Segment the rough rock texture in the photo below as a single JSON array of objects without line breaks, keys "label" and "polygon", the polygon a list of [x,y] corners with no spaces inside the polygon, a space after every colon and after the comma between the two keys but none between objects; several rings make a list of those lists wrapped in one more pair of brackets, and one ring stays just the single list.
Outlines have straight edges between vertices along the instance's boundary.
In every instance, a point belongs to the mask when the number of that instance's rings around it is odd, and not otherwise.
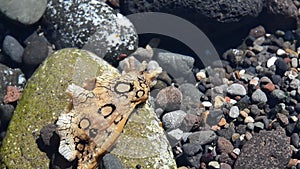
[{"label": "rough rock texture", "polygon": [[[118,71],[106,62],[89,52],[82,50],[68,48],[56,52],[45,61],[43,65],[39,67],[27,84],[26,88],[24,91],[22,99],[20,100],[8,129],[7,135],[4,140],[0,152],[3,163],[0,168],[49,168],[49,164],[53,165],[59,163],[67,163],[62,160],[49,162],[49,157],[53,154],[47,154],[43,152],[38,148],[40,139],[39,134],[42,128],[48,124],[53,124],[61,111],[69,105],[69,100],[65,92],[67,86],[72,83],[78,85],[82,85],[85,80],[89,79],[101,74],[104,70],[111,71],[113,76],[117,75]],[[122,145],[116,150],[117,154],[127,154],[124,158],[120,157],[121,161],[125,158],[132,161],[125,164],[139,164],[145,166],[144,162],[150,161],[152,165],[156,165],[160,168],[159,158],[163,158],[162,160],[163,164],[169,164],[170,168],[174,168],[175,164],[172,153],[170,149],[166,138],[156,118],[153,109],[147,105],[140,109],[138,117],[143,119],[138,121],[143,123],[136,124],[128,122],[125,128],[127,132],[125,137],[120,137]],[[137,142],[142,140],[141,144],[134,143],[136,150],[141,148],[139,157],[144,157],[143,159],[130,156],[132,153],[131,144],[133,137]],[[47,146],[48,141],[43,140]],[[128,144],[128,149],[123,147]],[[150,144],[154,148],[149,148]],[[140,160],[138,162],[133,160]],[[45,132],[40,133],[45,134]]]},{"label": "rough rock texture", "polygon": [[23,86],[26,80],[25,81],[24,75],[21,71],[20,69],[12,69],[4,65],[0,64],[0,103],[4,102],[3,101],[4,96],[6,95],[7,90],[7,86],[16,86],[20,87]]},{"label": "rough rock texture", "polygon": [[[125,0],[120,2],[121,13],[126,14],[131,14],[143,12],[161,12],[173,14],[188,20],[200,28],[209,38],[220,53],[222,53],[233,44],[239,45],[241,41],[249,32],[249,27],[254,27],[263,23],[268,32],[274,31],[274,28],[279,29],[295,28],[298,22],[297,9],[291,0],[281,0],[277,1],[273,0],[245,0],[241,1],[237,0],[210,0],[206,1],[194,0],[188,0],[184,1],[180,0],[172,0],[168,1],[164,0]],[[160,27],[163,27],[165,23],[161,23]]]},{"label": "rough rock texture", "polygon": [[289,146],[290,145],[289,140],[285,133],[285,132],[281,127],[276,130],[270,131],[262,131],[259,133],[254,135],[252,139],[249,140],[243,147],[240,155],[237,160],[235,164],[235,169],[253,168],[263,169],[261,168],[285,168],[291,158],[292,152]]},{"label": "rough rock texture", "polygon": [[103,57],[111,63],[115,63],[120,54],[131,54],[137,47],[137,35],[133,26],[129,20],[119,13],[115,11],[105,3],[100,1],[79,0],[63,1],[50,0],[48,4],[43,20],[48,30],[46,36],[55,44],[57,48],[72,47],[83,48],[97,54],[98,56]]},{"label": "rough rock texture", "polygon": [[37,0],[39,1],[33,0],[2,0],[0,4],[0,11],[5,14],[5,16],[11,19],[24,24],[27,25],[32,24],[38,21],[42,16],[46,8],[47,2],[47,0]]}]

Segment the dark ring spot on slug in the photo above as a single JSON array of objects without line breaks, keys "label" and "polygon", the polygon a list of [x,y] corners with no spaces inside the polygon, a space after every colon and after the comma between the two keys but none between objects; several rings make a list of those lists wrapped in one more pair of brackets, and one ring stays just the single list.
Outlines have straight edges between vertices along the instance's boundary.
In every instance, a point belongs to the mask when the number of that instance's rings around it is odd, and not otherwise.
[{"label": "dark ring spot on slug", "polygon": [[123,115],[118,116],[114,121],[114,125],[115,123],[116,125],[123,119]]},{"label": "dark ring spot on slug", "polygon": [[93,128],[89,130],[89,135],[91,138],[95,138],[98,134],[98,129]]},{"label": "dark ring spot on slug", "polygon": [[140,90],[136,92],[136,96],[134,97],[139,98],[143,96],[144,96],[145,92],[144,90]]},{"label": "dark ring spot on slug", "polygon": [[98,109],[98,113],[104,116],[104,118],[110,117],[109,116],[116,110],[116,106],[112,104],[106,104],[104,105]]},{"label": "dark ring spot on slug", "polygon": [[124,82],[117,82],[115,86],[114,87],[114,91],[118,94],[122,94],[127,93],[131,91],[133,91],[134,87],[134,85],[130,83]]},{"label": "dark ring spot on slug", "polygon": [[91,124],[90,125],[90,120],[87,118],[82,118],[79,123],[79,128],[83,128],[81,129],[85,130],[89,128]]}]

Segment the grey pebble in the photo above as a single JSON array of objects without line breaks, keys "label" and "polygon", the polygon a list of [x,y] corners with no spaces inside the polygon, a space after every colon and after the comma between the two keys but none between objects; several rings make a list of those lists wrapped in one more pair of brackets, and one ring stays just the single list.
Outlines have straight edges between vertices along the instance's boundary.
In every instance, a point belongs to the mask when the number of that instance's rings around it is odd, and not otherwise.
[{"label": "grey pebble", "polygon": [[108,153],[104,155],[102,159],[103,164],[102,164],[104,168],[105,169],[123,169],[123,167],[119,159],[117,158],[113,155],[109,153]]},{"label": "grey pebble", "polygon": [[251,99],[256,103],[261,103],[259,102],[265,103],[269,100],[268,99],[266,95],[261,89],[259,89],[255,90],[252,94]]},{"label": "grey pebble", "polygon": [[48,56],[48,43],[46,38],[42,36],[38,36],[38,37],[30,39],[28,42],[26,47],[25,48],[23,56],[23,63],[28,67],[35,67],[42,63]]},{"label": "grey pebble", "polygon": [[192,156],[202,152],[203,150],[201,145],[200,144],[192,143],[187,143],[182,146],[182,147],[185,154],[189,156]]},{"label": "grey pebble", "polygon": [[175,111],[169,112],[164,115],[163,114],[162,121],[162,122],[166,130],[172,130],[180,126],[186,115],[186,112],[185,112],[181,110],[179,110]]},{"label": "grey pebble", "polygon": [[232,106],[230,109],[229,113],[229,117],[233,118],[237,118],[239,116],[240,112],[239,108],[237,107],[239,106]]},{"label": "grey pebble", "polygon": [[9,55],[12,60],[18,63],[22,63],[22,58],[24,50],[24,49],[20,43],[13,37],[9,35],[6,35],[3,42],[3,49],[6,54]]},{"label": "grey pebble", "polygon": [[182,139],[184,132],[178,128],[167,132],[167,137],[172,147],[174,146]]},{"label": "grey pebble", "polygon": [[217,137],[216,133],[214,131],[208,130],[206,131],[199,131],[195,132],[188,136],[188,139],[190,143],[196,143],[202,145],[206,145],[204,144],[210,143],[216,139]]},{"label": "grey pebble", "polygon": [[293,89],[298,89],[299,86],[300,88],[300,80],[298,79],[293,79],[290,83],[290,87]]},{"label": "grey pebble", "polygon": [[254,123],[254,127],[255,127],[262,130],[263,128],[264,130],[265,125],[264,127],[264,123],[260,122],[256,122]]},{"label": "grey pebble", "polygon": [[196,80],[192,75],[192,69],[195,61],[192,57],[174,53],[158,50],[157,56],[155,60],[156,60],[163,69],[164,70],[168,72],[172,77],[177,78],[183,78],[189,81],[190,82],[196,82]]},{"label": "grey pebble", "polygon": [[231,85],[227,88],[227,92],[231,95],[235,95],[234,96],[238,95],[243,96],[247,94],[247,92],[244,86],[240,84],[235,83]]},{"label": "grey pebble", "polygon": [[299,137],[298,133],[293,133],[291,136],[291,143],[294,147],[298,148],[299,146]]},{"label": "grey pebble", "polygon": [[285,92],[279,89],[276,89],[271,92],[271,97],[275,98],[276,99],[281,100],[285,98],[286,98],[286,96]]},{"label": "grey pebble", "polygon": [[5,14],[8,18],[26,25],[28,25],[32,24],[36,22],[41,18],[44,13],[47,4],[47,0],[37,0],[39,1],[33,0],[2,0],[0,4],[0,11]]},{"label": "grey pebble", "polygon": [[194,113],[199,112],[199,108],[198,110],[197,105],[200,105],[201,101],[201,97],[205,95],[204,94],[198,90],[196,86],[190,83],[184,83],[179,86],[179,89],[183,95],[182,103],[180,109],[188,113]]},{"label": "grey pebble", "polygon": [[254,123],[247,123],[247,128],[250,130],[254,130]]}]

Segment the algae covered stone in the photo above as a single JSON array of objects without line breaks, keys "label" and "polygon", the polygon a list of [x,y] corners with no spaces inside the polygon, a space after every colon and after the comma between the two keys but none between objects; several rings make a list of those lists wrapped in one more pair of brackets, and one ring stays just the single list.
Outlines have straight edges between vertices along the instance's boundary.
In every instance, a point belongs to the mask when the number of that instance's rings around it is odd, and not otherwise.
[{"label": "algae covered stone", "polygon": [[[110,71],[113,77],[119,75],[117,70],[106,62],[95,55],[87,51],[76,49],[68,48],[57,51],[44,62],[37,70],[28,82],[24,91],[23,96],[17,107],[0,151],[2,158],[2,163],[0,168],[49,168],[49,159],[46,154],[40,150],[36,142],[39,137],[40,131],[46,124],[54,124],[60,113],[69,106],[70,100],[65,91],[68,85],[73,83],[81,87],[85,81],[100,75],[105,71]],[[155,146],[155,153],[150,154],[145,151],[149,146],[140,150],[146,154],[137,159],[136,156],[131,156],[126,152],[128,148],[121,146],[117,146],[122,143],[130,145],[129,143],[123,143],[130,140],[122,140],[121,143],[117,143],[115,149],[120,160],[125,163],[124,159],[132,161],[133,160],[132,164],[138,164],[144,166],[149,166],[148,161],[160,161],[169,160],[168,168],[176,168],[170,148],[162,130],[159,125],[153,109],[145,107],[147,104],[141,109],[145,111],[139,114],[143,119],[143,124],[148,126],[140,127],[141,122],[137,124],[129,122],[124,129],[130,138],[137,138],[149,135],[153,146]],[[161,168],[158,163],[152,164],[151,162],[150,168]],[[138,131],[133,130],[137,125]],[[157,151],[160,147],[161,151]],[[125,157],[121,156],[125,153]],[[165,151],[165,154],[160,153]]]}]

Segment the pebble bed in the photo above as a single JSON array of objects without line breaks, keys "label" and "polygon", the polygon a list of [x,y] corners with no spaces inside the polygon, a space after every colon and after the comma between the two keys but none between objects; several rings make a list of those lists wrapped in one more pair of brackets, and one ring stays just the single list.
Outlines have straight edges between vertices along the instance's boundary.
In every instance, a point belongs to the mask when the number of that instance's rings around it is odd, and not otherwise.
[{"label": "pebble bed", "polygon": [[[179,54],[153,49],[156,54],[144,48],[139,48],[133,55],[139,60],[150,56],[157,61],[164,71],[158,78],[157,83],[151,92],[154,101],[155,111],[160,118],[169,140],[178,166],[182,169],[189,168],[213,169],[250,168],[300,168],[299,134],[300,130],[300,79],[298,75],[300,64],[299,56],[300,50],[300,29],[284,31],[278,30],[273,33],[267,33],[262,25],[251,29],[241,45],[228,50],[221,56],[221,60],[213,62],[210,66],[203,68],[194,65],[194,58]],[[18,100],[27,80],[36,68],[51,53],[56,50],[44,35],[43,29],[36,26],[26,30],[27,37],[10,33],[12,28],[10,24],[6,27],[4,23],[0,23],[0,30],[0,88],[0,146]]]}]

